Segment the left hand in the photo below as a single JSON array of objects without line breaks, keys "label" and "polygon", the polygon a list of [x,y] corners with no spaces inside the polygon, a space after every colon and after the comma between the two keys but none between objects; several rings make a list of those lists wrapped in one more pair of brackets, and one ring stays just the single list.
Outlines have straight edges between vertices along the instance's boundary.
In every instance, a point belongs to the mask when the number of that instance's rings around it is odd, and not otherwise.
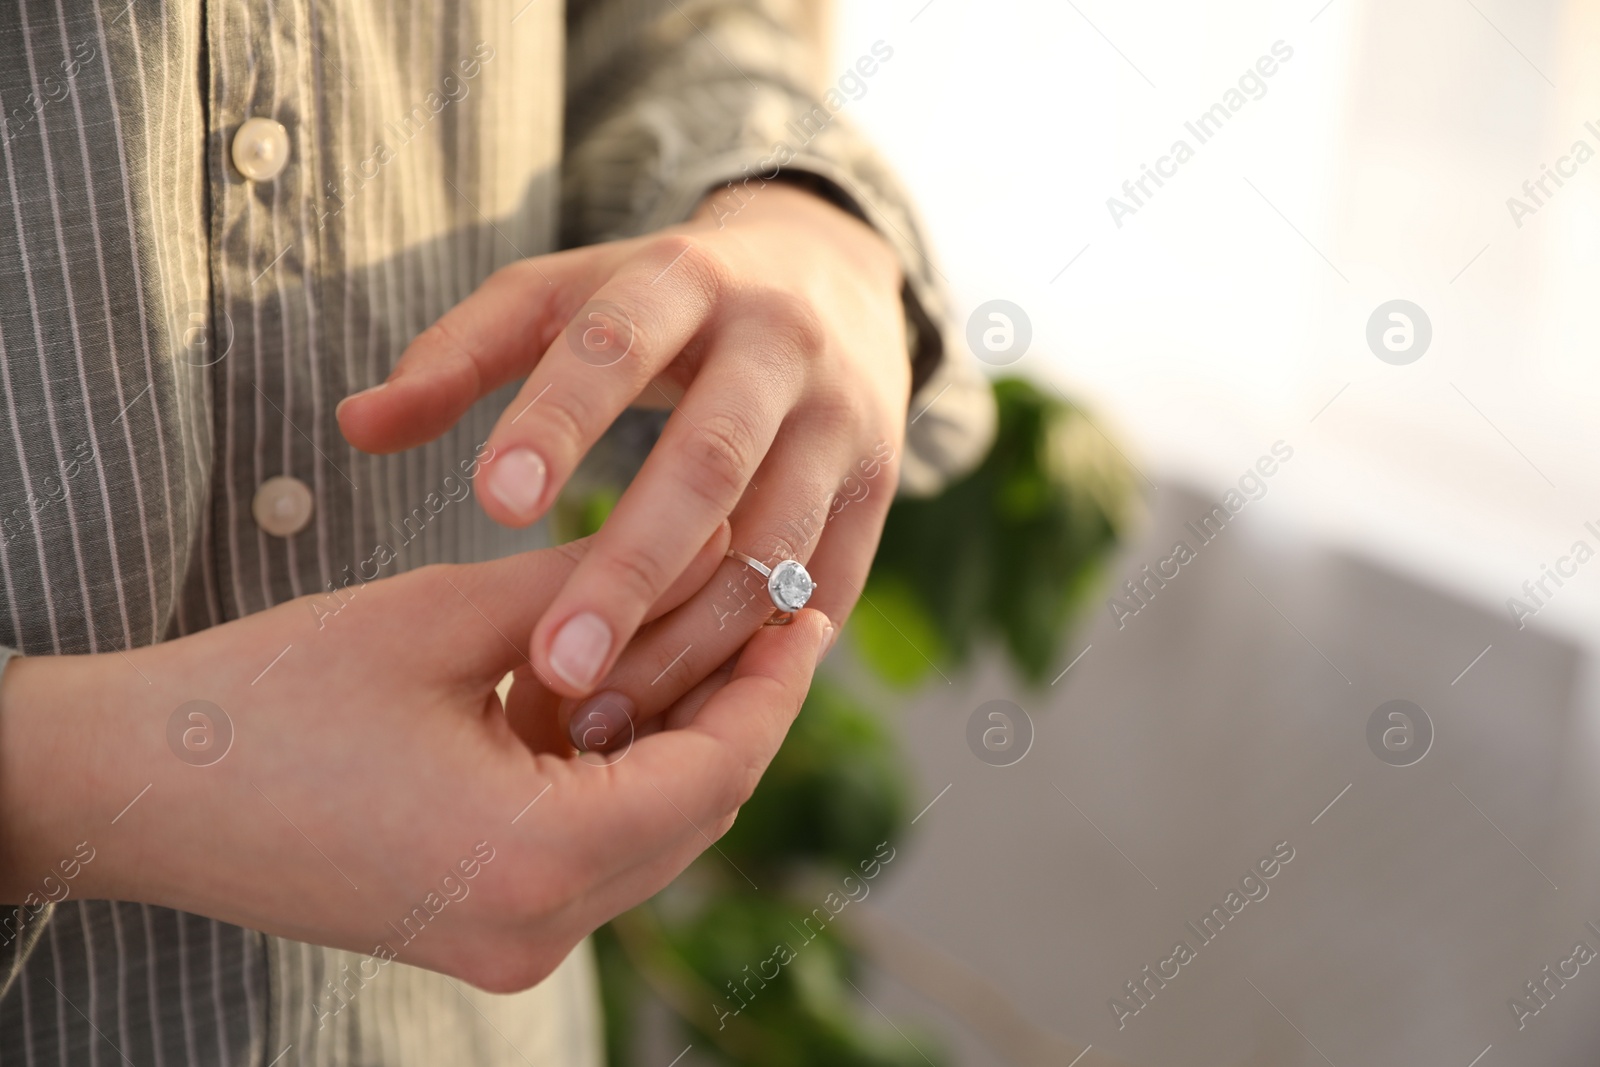
[{"label": "left hand", "polygon": [[[671,404],[674,410],[657,445],[582,560],[532,631],[529,659],[549,689],[568,697],[587,696],[608,674],[645,615],[728,517],[734,549],[770,564],[787,557],[807,562],[819,586],[809,605],[841,624],[860,592],[895,488],[910,386],[898,262],[887,244],[865,224],[809,193],[781,183],[750,184],[743,207],[730,216],[726,192],[687,223],[652,235],[523,260],[500,270],[412,342],[385,384],[346,399],[337,414],[348,441],[370,452],[394,452],[438,437],[486,393],[523,376],[527,379],[487,440],[492,452],[477,476],[480,502],[492,519],[521,527],[544,515],[581,459],[626,406]],[[688,628],[703,637],[681,682],[692,682],[726,660],[771,611],[760,581],[757,598],[706,597],[719,625]]]},{"label": "left hand", "polygon": [[[306,596],[189,635],[125,652],[15,658],[0,679],[0,903],[76,897],[149,903],[205,915],[272,934],[431,968],[497,993],[528,988],[548,975],[592,929],[655,894],[729,829],[798,712],[830,634],[827,621],[811,610],[750,640],[733,665],[667,714],[679,726],[595,759],[571,756],[534,684],[502,704],[495,684],[523,660],[519,645],[589,545],[574,543],[484,563],[426,567],[365,583],[345,597]],[[719,530],[653,612],[665,611],[702,586],[721,560],[727,532]]]}]

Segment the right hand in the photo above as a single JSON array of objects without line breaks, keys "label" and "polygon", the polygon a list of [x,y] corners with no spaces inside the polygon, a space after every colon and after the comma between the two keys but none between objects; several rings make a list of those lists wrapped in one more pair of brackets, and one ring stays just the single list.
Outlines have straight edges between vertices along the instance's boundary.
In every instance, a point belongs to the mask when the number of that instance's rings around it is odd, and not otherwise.
[{"label": "right hand", "polygon": [[[441,971],[493,992],[523,989],[544,978],[593,928],[658,891],[730,826],[798,711],[829,630],[825,616],[806,610],[792,626],[765,628],[745,647],[730,678],[681,728],[645,736],[606,766],[527,736],[539,723],[506,716],[493,689],[507,671],[522,666],[519,691],[531,683],[524,655],[530,633],[584,550],[570,545],[484,564],[431,567],[361,586],[336,615],[317,617],[308,597],[178,640],[125,653],[16,659],[6,668],[0,698],[0,900],[19,902],[84,841],[95,851],[68,885],[73,896],[140,901],[193,912],[289,938],[366,953],[387,942],[402,962]],[[168,744],[168,725],[175,709],[194,699],[224,708],[235,732],[227,755],[205,767],[183,761]],[[726,528],[655,609],[656,614],[688,596],[721,562]],[[395,928],[419,911],[429,919],[409,943]]]}]

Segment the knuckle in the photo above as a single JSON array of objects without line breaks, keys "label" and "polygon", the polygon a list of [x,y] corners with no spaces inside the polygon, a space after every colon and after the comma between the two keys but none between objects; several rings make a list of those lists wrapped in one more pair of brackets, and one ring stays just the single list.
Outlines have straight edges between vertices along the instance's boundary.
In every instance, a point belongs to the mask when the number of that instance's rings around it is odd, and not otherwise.
[{"label": "knuckle", "polygon": [[716,817],[719,822],[731,818],[748,798],[749,794],[744,787],[743,775],[730,773],[720,778],[714,810],[720,814]]},{"label": "knuckle", "polygon": [[[587,437],[591,420],[589,408],[577,392],[570,390],[551,390],[551,394],[542,398],[539,404],[529,409],[529,415],[537,413],[538,419],[532,422],[533,427],[543,429],[539,436],[546,437],[566,450],[579,450]],[[546,448],[546,461],[552,459]]]},{"label": "knuckle", "polygon": [[720,785],[714,810],[721,813],[720,818],[730,825],[741,807],[749,801],[758,785],[766,768],[766,761],[747,755],[728,758],[726,772],[719,777]]},{"label": "knuckle", "polygon": [[709,831],[708,836],[714,841],[720,840],[735,824],[739,811],[735,810],[720,818]]},{"label": "knuckle", "polygon": [[821,317],[809,301],[792,293],[780,291],[768,291],[758,298],[763,317],[767,324],[766,332],[770,344],[783,355],[803,361],[811,361],[828,347],[828,332]]},{"label": "knuckle", "polygon": [[433,322],[418,337],[412,347],[437,352],[445,363],[466,379],[474,391],[481,391],[480,353],[455,327],[448,313]]},{"label": "knuckle", "polygon": [[475,987],[492,994],[512,994],[531,988],[552,973],[561,960],[554,953],[542,948],[531,948],[521,952],[504,950],[504,944],[497,944],[488,951],[474,954],[474,958],[465,964],[461,977]]},{"label": "knuckle", "polygon": [[658,278],[677,275],[701,293],[708,302],[727,289],[730,281],[730,271],[722,256],[702,238],[692,234],[671,234],[654,239],[645,253],[651,262],[661,264],[656,269],[663,272]]},{"label": "knuckle", "polygon": [[790,558],[797,557],[820,536],[828,517],[828,506],[824,497],[818,496],[820,504],[807,508],[803,505],[794,505],[788,514],[779,521],[774,534],[765,539],[772,544],[774,553]]},{"label": "knuckle", "polygon": [[580,562],[586,557],[593,534],[588,537],[552,546],[549,551],[555,552],[569,562],[575,565]]},{"label": "knuckle", "polygon": [[688,655],[689,647],[675,654],[668,645],[653,648],[649,656],[653,672],[652,677],[658,679],[672,672],[674,680],[681,679],[695,679],[696,675],[693,666],[695,658]]},{"label": "knuckle", "polygon": [[702,419],[688,431],[684,439],[687,460],[685,484],[712,508],[725,512],[742,492],[755,447],[753,432],[745,420],[734,414],[720,413]]},{"label": "knuckle", "polygon": [[637,603],[647,606],[655,600],[666,587],[667,577],[660,562],[648,549],[635,546],[624,546],[614,550],[609,554],[605,564],[608,580],[619,582],[623,590]]},{"label": "knuckle", "polygon": [[699,436],[706,445],[715,449],[716,453],[741,470],[753,459],[757,443],[757,433],[748,416],[732,411],[715,411],[700,419],[698,424]]},{"label": "knuckle", "polygon": [[858,393],[846,381],[829,379],[815,382],[808,391],[806,397],[806,416],[830,427],[840,428],[862,425],[865,421],[865,407]]},{"label": "knuckle", "polygon": [[752,760],[745,760],[741,766],[739,773],[734,776],[734,788],[736,799],[729,814],[730,823],[740,808],[750,800],[759,784],[766,768],[766,761]]}]

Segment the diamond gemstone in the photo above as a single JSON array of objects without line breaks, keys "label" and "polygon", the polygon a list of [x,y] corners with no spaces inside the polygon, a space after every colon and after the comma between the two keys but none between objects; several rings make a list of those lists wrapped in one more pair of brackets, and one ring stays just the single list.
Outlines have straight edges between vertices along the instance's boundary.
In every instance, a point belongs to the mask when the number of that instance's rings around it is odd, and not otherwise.
[{"label": "diamond gemstone", "polygon": [[769,594],[775,605],[782,611],[798,611],[805,605],[816,586],[803,565],[793,560],[784,560],[773,569],[768,582]]}]

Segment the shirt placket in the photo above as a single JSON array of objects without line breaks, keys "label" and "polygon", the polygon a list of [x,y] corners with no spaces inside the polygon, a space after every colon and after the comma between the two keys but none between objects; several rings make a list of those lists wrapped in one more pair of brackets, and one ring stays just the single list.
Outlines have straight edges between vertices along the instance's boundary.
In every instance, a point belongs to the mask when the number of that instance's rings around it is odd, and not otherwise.
[{"label": "shirt placket", "polygon": [[313,47],[305,0],[212,0],[206,4],[209,63],[211,285],[215,332],[230,340],[225,355],[213,366],[214,424],[213,530],[217,594],[226,617],[237,617],[322,587],[326,565],[327,511],[323,440],[332,425],[328,389],[317,370],[317,248],[312,199],[316,185],[314,84],[306,58]]}]

